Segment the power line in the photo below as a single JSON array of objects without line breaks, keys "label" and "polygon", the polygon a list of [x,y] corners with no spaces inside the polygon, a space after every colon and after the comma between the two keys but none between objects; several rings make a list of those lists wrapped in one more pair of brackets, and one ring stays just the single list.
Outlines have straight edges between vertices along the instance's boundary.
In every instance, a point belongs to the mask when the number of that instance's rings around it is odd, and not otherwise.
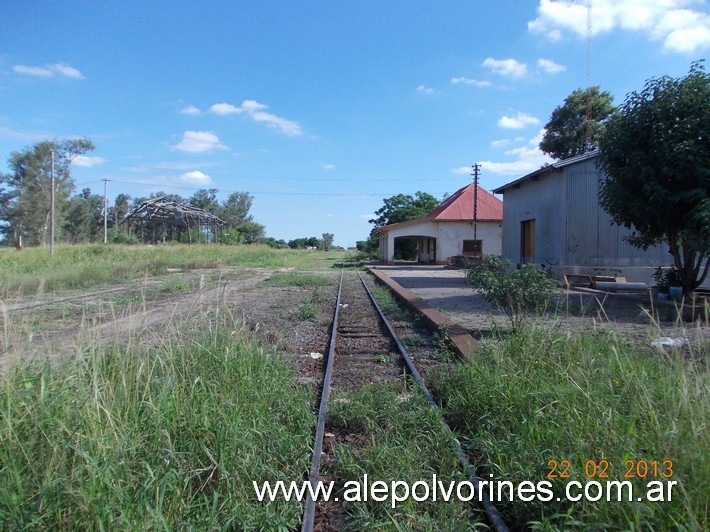
[{"label": "power line", "polygon": [[[247,191],[251,194],[266,195],[301,196],[326,197],[385,197],[395,195],[402,192],[386,193],[374,193],[352,192],[330,193],[306,192],[258,191]],[[107,179],[106,181],[117,183],[145,186],[160,189],[198,190],[206,187],[199,186],[187,186],[163,184],[157,184],[131,181],[114,179]],[[229,189],[218,189],[219,191],[228,193],[233,192],[240,192],[239,190]]]},{"label": "power line", "polygon": [[[287,181],[292,181],[293,177],[273,176],[262,176],[243,174],[219,173],[210,172],[210,176],[229,177],[244,179],[272,180]],[[364,179],[364,178],[343,179],[333,178],[299,178],[298,181],[317,182],[378,182],[382,182],[383,178]],[[435,179],[429,178],[417,178],[395,179],[389,179],[388,177],[387,182],[415,182],[438,181],[445,181],[446,178]]]}]

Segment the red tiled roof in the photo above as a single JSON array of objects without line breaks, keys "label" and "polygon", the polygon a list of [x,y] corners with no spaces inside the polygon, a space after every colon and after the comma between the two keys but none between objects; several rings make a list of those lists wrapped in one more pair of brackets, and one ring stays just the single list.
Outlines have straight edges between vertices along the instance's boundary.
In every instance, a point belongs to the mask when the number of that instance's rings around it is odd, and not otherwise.
[{"label": "red tiled roof", "polygon": [[[472,183],[460,189],[451,196],[445,200],[436,208],[427,215],[423,219],[439,221],[450,221],[473,220],[474,184]],[[503,215],[503,202],[492,194],[479,186],[477,196],[477,221],[502,221]]]},{"label": "red tiled roof", "polygon": [[[473,221],[474,184],[472,183],[457,191],[424,217],[417,219],[387,225],[374,230],[373,234],[385,232],[396,227],[403,227],[426,221]],[[492,194],[479,186],[477,197],[477,221],[488,221],[501,222],[503,217],[503,202]]]}]

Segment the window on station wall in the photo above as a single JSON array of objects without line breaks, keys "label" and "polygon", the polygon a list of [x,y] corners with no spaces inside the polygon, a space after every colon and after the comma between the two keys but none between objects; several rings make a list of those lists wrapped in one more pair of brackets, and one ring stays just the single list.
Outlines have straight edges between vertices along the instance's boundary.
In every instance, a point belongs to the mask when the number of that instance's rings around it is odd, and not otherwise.
[{"label": "window on station wall", "polygon": [[463,255],[468,256],[476,256],[474,257],[482,256],[482,240],[463,240]]}]

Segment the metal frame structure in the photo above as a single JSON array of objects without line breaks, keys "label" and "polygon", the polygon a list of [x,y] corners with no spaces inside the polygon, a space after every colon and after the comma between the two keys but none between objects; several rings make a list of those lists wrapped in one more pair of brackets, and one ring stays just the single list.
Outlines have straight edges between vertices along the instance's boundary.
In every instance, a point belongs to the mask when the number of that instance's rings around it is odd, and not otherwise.
[{"label": "metal frame structure", "polygon": [[164,197],[148,199],[127,213],[119,225],[126,223],[130,234],[131,230],[131,222],[140,221],[141,240],[146,241],[146,224],[151,226],[147,229],[152,230],[152,242],[163,242],[167,239],[174,240],[176,235],[183,229],[187,229],[187,235],[188,243],[193,243],[190,228],[196,227],[200,229],[197,234],[196,243],[200,242],[200,235],[204,234],[206,243],[210,240],[207,232],[211,232],[217,242],[217,230],[219,229],[221,242],[224,235],[224,229],[229,224],[213,214],[188,204],[179,203]]}]

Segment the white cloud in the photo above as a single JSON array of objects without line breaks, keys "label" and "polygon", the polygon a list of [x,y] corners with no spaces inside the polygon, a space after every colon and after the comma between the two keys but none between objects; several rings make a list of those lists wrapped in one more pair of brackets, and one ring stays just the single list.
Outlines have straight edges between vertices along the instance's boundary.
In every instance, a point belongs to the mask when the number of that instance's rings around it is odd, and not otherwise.
[{"label": "white cloud", "polygon": [[513,78],[519,78],[524,77],[527,73],[527,65],[514,59],[508,59],[498,60],[488,57],[481,65],[488,68],[493,72],[500,75]]},{"label": "white cloud", "polygon": [[216,114],[222,116],[233,114],[238,114],[242,112],[242,109],[231,104],[227,103],[219,103],[211,106],[209,110],[211,113]]},{"label": "white cloud", "polygon": [[35,141],[48,138],[52,136],[52,133],[41,131],[31,131],[15,130],[4,126],[0,126],[0,138],[8,138],[26,141]]},{"label": "white cloud", "polygon": [[181,115],[182,114],[191,115],[200,115],[201,113],[200,109],[194,106],[190,105],[188,105],[180,110]]},{"label": "white cloud", "polygon": [[527,126],[539,124],[540,120],[533,116],[518,111],[514,116],[504,116],[500,118],[497,124],[499,127],[509,129],[521,129]]},{"label": "white cloud", "polygon": [[462,166],[464,167],[459,167],[451,169],[451,173],[457,175],[470,175],[472,172],[472,167],[470,166]]},{"label": "white cloud", "polygon": [[174,149],[189,153],[203,153],[218,150],[228,150],[227,146],[220,142],[219,138],[214,133],[197,131],[186,131],[183,135],[182,139],[178,144],[174,146]]},{"label": "white cloud", "polygon": [[510,139],[502,139],[500,140],[495,140],[490,142],[491,147],[495,148],[499,148],[507,145],[510,143]]},{"label": "white cloud", "polygon": [[[592,35],[609,32],[618,29],[626,31],[641,31],[651,40],[663,41],[663,49],[668,52],[675,52],[691,54],[710,47],[710,14],[687,8],[700,3],[695,0],[594,0],[591,11],[591,27]],[[574,0],[540,0],[537,10],[538,17],[528,23],[528,31],[541,34],[554,41],[561,38],[563,32],[569,32],[581,37],[587,37],[587,5]]]},{"label": "white cloud", "polygon": [[[259,107],[254,106],[253,109],[247,106],[245,109],[255,121],[265,123],[270,127],[274,128],[287,135],[293,137],[303,135],[302,131],[298,123],[286,119],[257,109],[267,107],[255,102],[251,102],[258,105]],[[244,104],[249,103],[245,101]]]},{"label": "white cloud", "polygon": [[106,162],[104,158],[96,156],[91,156],[77,155],[72,161],[72,165],[83,167],[91,167],[95,166],[100,165]]},{"label": "white cloud", "polygon": [[269,127],[275,129],[288,136],[301,136],[303,133],[299,124],[265,111],[269,107],[254,100],[244,100],[239,107],[229,103],[220,103],[212,105],[209,110],[210,112],[218,115],[245,114],[249,116],[255,121],[264,123]]},{"label": "white cloud", "polygon": [[539,144],[544,134],[544,130],[540,130],[526,145],[508,150],[503,154],[513,158],[513,160],[500,162],[494,161],[481,161],[482,170],[495,174],[505,176],[515,176],[520,177],[538,169],[545,165],[553,162],[553,160],[539,149]]},{"label": "white cloud", "polygon": [[322,167],[324,170],[331,170],[335,169],[335,165],[330,163],[324,163],[323,162]]},{"label": "white cloud", "polygon": [[551,60],[540,58],[537,63],[539,68],[546,73],[551,74],[555,74],[566,71],[566,67],[555,62]]},{"label": "white cloud", "polygon": [[378,215],[374,213],[370,213],[372,214],[363,214],[359,215],[359,218],[366,221],[369,221],[370,219],[374,219],[378,217]]},{"label": "white cloud", "polygon": [[710,48],[710,16],[687,10],[678,10],[667,13],[655,28],[653,34],[658,36],[664,40],[664,50],[690,54],[702,49]]},{"label": "white cloud", "polygon": [[75,79],[83,79],[83,76],[79,70],[66,64],[57,63],[50,66],[56,73],[63,76]]},{"label": "white cloud", "polygon": [[427,87],[426,86],[422,84],[417,87],[417,92],[429,95],[434,94],[434,89]]},{"label": "white cloud", "polygon": [[20,74],[24,74],[39,77],[65,77],[73,79],[83,79],[83,76],[79,70],[64,63],[55,63],[42,66],[14,65],[13,71]]},{"label": "white cloud", "polygon": [[268,106],[260,103],[254,100],[243,100],[241,107],[244,111],[251,113],[259,111],[267,108]]},{"label": "white cloud", "polygon": [[189,184],[198,185],[208,185],[212,183],[212,179],[207,175],[200,171],[192,171],[184,173],[180,177],[181,181]]},{"label": "white cloud", "polygon": [[492,85],[491,81],[482,80],[478,80],[470,78],[462,77],[455,77],[451,79],[451,84],[461,84],[470,86],[483,87],[488,87]]}]

